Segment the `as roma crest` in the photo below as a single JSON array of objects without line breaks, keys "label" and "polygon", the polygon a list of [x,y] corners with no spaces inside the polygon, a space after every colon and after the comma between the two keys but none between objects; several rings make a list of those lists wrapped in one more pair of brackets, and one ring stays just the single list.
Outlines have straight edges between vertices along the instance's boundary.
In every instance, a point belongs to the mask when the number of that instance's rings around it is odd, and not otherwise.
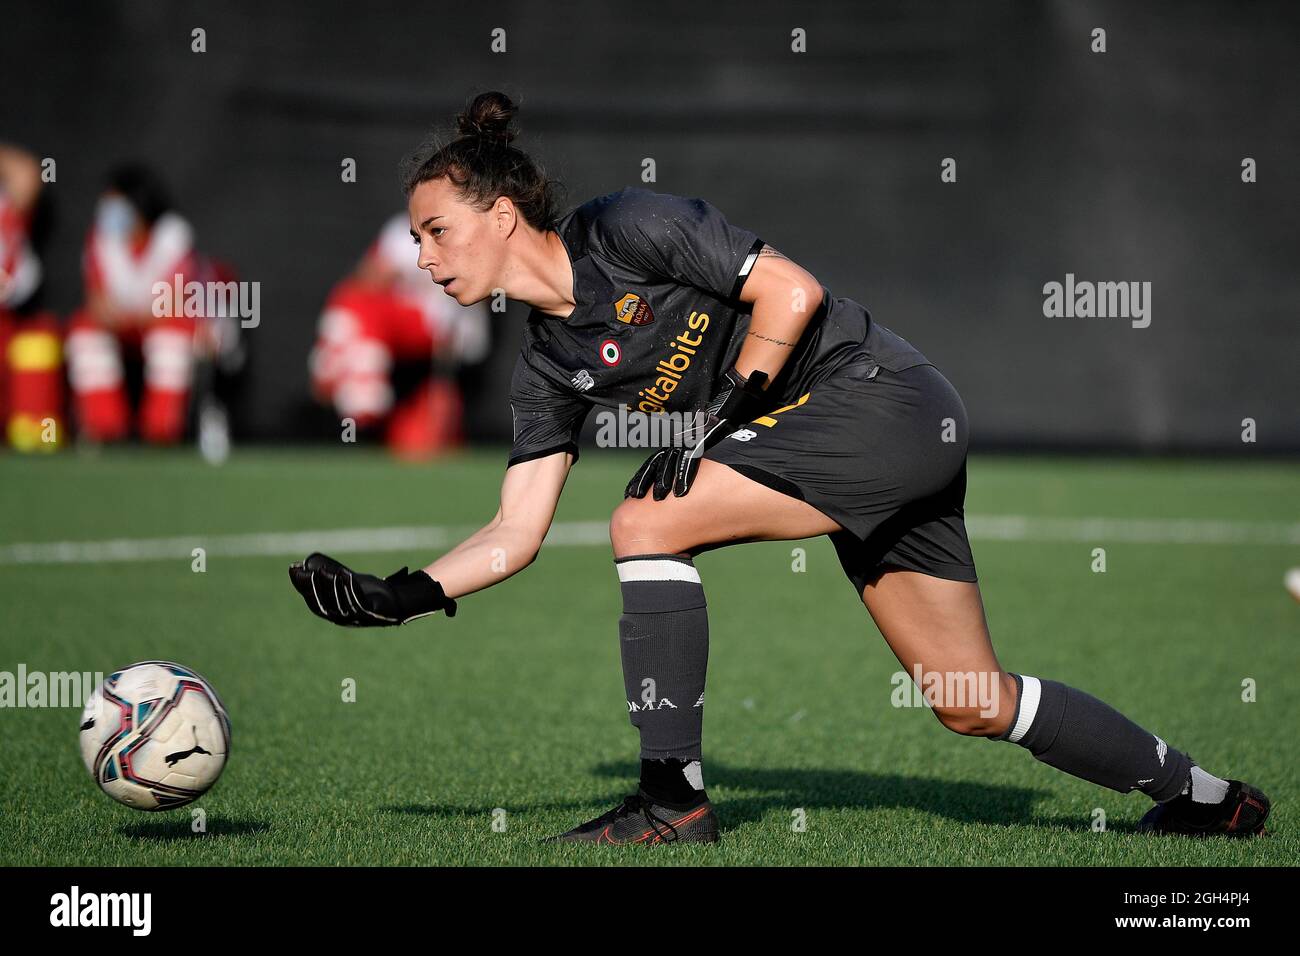
[{"label": "as roma crest", "polygon": [[616,315],[619,321],[635,326],[643,326],[654,322],[654,315],[648,303],[635,293],[628,293],[615,303]]}]

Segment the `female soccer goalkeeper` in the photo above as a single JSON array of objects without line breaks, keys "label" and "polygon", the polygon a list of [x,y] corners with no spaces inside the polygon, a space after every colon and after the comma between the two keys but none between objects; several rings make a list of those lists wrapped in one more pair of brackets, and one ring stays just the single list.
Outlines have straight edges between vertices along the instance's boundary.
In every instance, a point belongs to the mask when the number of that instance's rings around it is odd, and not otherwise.
[{"label": "female soccer goalkeeper", "polygon": [[515,105],[495,91],[479,95],[458,119],[459,138],[423,147],[407,162],[404,183],[419,265],[463,306],[479,302],[499,291],[532,307],[509,395],[515,428],[498,513],[483,528],[425,568],[380,579],[316,553],[290,568],[290,577],[314,614],[346,626],[394,625],[456,606],[455,599],[498,583],[536,559],[569,471],[578,457],[578,431],[592,406],[625,406],[634,413],[703,411],[673,446],[655,451],[633,476],[609,526],[624,605],[619,630],[627,702],[641,741],[640,790],[611,811],[556,838],[607,843],[717,840],[718,821],[702,783],[701,734],[708,641],[704,590],[692,557],[737,542],[830,536],[849,579],[904,669],[960,678],[993,691],[981,700],[938,699],[933,710],[956,733],[1019,744],[1048,765],[1122,793],[1139,788],[1156,802],[1141,828],[1160,833],[1251,835],[1262,832],[1270,803],[1260,791],[1239,781],[1219,779],[1100,700],[1059,682],[1003,671],[991,645],[963,518],[968,420],[959,394],[930,361],[852,300],[833,297],[806,271],[707,203],[630,187],[557,215],[551,183],[511,141]]}]

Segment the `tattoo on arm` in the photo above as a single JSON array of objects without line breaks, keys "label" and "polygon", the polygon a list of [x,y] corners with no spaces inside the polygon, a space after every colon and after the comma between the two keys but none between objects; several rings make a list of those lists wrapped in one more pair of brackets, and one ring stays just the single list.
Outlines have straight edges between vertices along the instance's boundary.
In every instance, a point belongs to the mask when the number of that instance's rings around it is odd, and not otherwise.
[{"label": "tattoo on arm", "polygon": [[[794,348],[797,343],[770,336],[764,335],[751,329],[747,334],[755,337],[761,340],[786,348]],[[789,261],[787,257],[777,250],[769,245],[764,244],[757,254],[761,257],[772,257],[784,259]]]},{"label": "tattoo on arm", "polygon": [[754,336],[762,340],[786,347],[793,347],[796,343],[783,340],[776,338],[763,335],[755,331],[749,330],[748,335]]}]

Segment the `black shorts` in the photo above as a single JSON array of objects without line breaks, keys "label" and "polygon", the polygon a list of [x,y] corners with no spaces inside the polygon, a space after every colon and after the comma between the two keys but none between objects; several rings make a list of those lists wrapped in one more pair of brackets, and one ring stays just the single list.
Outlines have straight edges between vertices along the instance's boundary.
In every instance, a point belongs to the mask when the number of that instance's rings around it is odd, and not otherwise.
[{"label": "black shorts", "polygon": [[884,570],[904,568],[951,580],[974,582],[977,578],[964,522],[968,420],[961,397],[936,367],[926,364],[894,372],[870,363],[839,371],[790,406],[769,413],[731,433],[705,455],[768,487],[807,502],[842,526],[831,537],[845,571],[859,593]]}]

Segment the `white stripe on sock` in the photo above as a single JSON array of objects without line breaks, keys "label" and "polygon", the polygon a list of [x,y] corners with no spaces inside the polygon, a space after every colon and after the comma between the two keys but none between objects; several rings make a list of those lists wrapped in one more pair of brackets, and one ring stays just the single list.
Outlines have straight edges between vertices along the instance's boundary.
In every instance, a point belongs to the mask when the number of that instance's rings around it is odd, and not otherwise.
[{"label": "white stripe on sock", "polygon": [[1018,742],[1028,731],[1034,720],[1041,698],[1041,684],[1037,678],[1026,675],[1021,675],[1021,693],[1017,719],[1008,740],[1013,743]]},{"label": "white stripe on sock", "polygon": [[701,584],[698,571],[692,564],[664,559],[659,560],[635,560],[616,564],[619,582],[638,581],[686,581]]}]

